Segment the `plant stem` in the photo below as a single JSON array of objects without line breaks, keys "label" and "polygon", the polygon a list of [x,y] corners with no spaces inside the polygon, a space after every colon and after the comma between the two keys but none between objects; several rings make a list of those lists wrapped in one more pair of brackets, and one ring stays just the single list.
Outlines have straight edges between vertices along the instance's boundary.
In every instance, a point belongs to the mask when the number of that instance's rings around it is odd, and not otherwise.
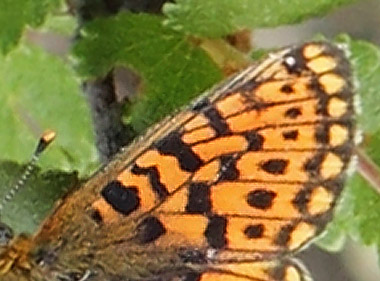
[{"label": "plant stem", "polygon": [[362,177],[368,181],[375,191],[376,190],[380,195],[380,168],[374,162],[365,152],[362,148],[356,146],[355,151],[355,152],[358,157],[358,171]]},{"label": "plant stem", "polygon": [[249,56],[241,52],[232,46],[222,39],[201,39],[199,46],[200,47],[207,52],[207,53],[212,59],[223,71],[226,76],[236,72],[245,68],[249,65],[252,61]]}]

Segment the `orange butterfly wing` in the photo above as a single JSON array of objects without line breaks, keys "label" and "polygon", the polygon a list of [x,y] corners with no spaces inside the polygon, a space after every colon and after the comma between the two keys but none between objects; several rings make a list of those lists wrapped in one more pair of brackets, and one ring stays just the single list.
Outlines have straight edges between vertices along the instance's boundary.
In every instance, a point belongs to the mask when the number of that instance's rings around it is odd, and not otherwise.
[{"label": "orange butterfly wing", "polygon": [[[30,251],[43,253],[40,258],[48,265],[47,257],[54,252],[55,258],[45,276],[69,276],[68,272],[80,272],[79,277],[89,272],[88,281],[112,280],[261,281],[290,281],[307,280],[307,275],[301,265],[287,257],[300,249],[320,233],[331,219],[333,207],[342,189],[352,155],[355,130],[353,96],[349,64],[342,51],[327,43],[309,43],[299,47],[288,48],[273,54],[259,64],[252,66],[196,101],[190,108],[165,121],[125,151],[78,190],[68,197],[46,222],[34,240]],[[39,268],[35,276],[42,276]]]},{"label": "orange butterfly wing", "polygon": [[[132,167],[119,174],[117,182],[121,187],[134,187],[141,204],[137,205],[149,214],[142,215],[136,236],[140,243],[155,243],[157,248],[172,247],[190,255],[203,256],[209,262],[224,263],[223,268],[230,262],[273,260],[299,249],[320,233],[331,219],[332,209],[341,190],[352,153],[354,133],[354,115],[353,96],[348,63],[340,50],[327,44],[312,44],[284,51],[279,58],[270,59],[253,70],[249,78],[235,89],[201,99],[193,105],[188,121],[159,140],[137,158]],[[108,205],[96,201],[104,207],[98,211],[108,213],[107,209],[117,207],[117,203],[106,197],[99,200],[108,201]],[[241,264],[228,265],[240,272]]]}]

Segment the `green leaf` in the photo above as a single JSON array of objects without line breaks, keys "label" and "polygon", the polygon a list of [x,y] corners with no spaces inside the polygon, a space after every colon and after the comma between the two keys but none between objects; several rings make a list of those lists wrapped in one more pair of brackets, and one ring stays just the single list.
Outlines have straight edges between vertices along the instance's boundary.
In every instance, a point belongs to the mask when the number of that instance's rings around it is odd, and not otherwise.
[{"label": "green leaf", "polygon": [[74,72],[61,59],[48,54],[39,49],[23,45],[5,57],[0,57],[0,103],[2,107],[0,114],[0,130],[1,134],[0,149],[1,159],[20,161],[24,162],[28,160],[34,150],[40,133],[47,128],[57,131],[57,139],[42,158],[40,164],[43,169],[49,168],[66,169],[76,169],[82,172],[88,172],[89,167],[95,162],[97,158],[93,142],[91,123],[87,106]]},{"label": "green leaf", "polygon": [[61,0],[0,0],[0,26],[2,27],[0,30],[0,50],[3,54],[9,52],[18,42],[26,26],[36,27],[42,24],[47,14],[61,5]]},{"label": "green leaf", "polygon": [[359,84],[359,94],[361,101],[362,113],[359,117],[360,127],[365,133],[372,133],[380,129],[380,83],[379,85],[380,77],[380,51],[379,47],[366,41],[358,40],[352,40],[347,36],[341,35],[338,40],[343,43],[348,45],[352,57],[351,61],[354,68],[354,72]]},{"label": "green leaf", "polygon": [[[38,168],[27,182],[23,188],[5,207],[1,213],[1,221],[7,224],[17,233],[24,232],[33,233],[39,224],[45,217],[55,202],[61,197],[70,189],[78,185],[77,173],[68,173],[56,170],[51,170],[42,173]],[[0,201],[20,177],[26,166],[9,161],[0,161]]]},{"label": "green leaf", "polygon": [[135,105],[130,109],[131,115],[130,121],[139,132],[153,122],[158,120],[180,106],[186,103],[192,98],[221,79],[221,72],[204,51],[193,45],[181,34],[164,27],[161,17],[143,14],[130,14],[122,13],[114,17],[96,20],[85,27],[83,31],[83,37],[74,48],[74,54],[77,58],[79,72],[86,77],[101,76],[106,74],[113,66],[120,65],[130,67],[143,77],[143,91]]},{"label": "green leaf", "polygon": [[202,37],[217,37],[224,36],[245,28],[250,29],[261,27],[274,27],[285,24],[293,24],[309,18],[312,16],[322,16],[332,9],[344,4],[352,3],[356,0],[289,0],[285,1],[279,0],[236,0],[232,1],[228,0],[178,0],[174,3],[167,3],[164,7],[164,14],[168,17],[166,24],[174,29],[185,33]]},{"label": "green leaf", "polygon": [[[375,245],[380,249],[380,213],[380,196],[369,183],[357,174],[348,183],[343,193],[341,201],[337,208],[333,223],[328,226],[327,233],[319,242],[319,245],[330,250],[335,250],[339,248],[347,235],[352,238],[366,245]],[[379,114],[380,94],[380,71],[379,67],[380,63],[380,52],[379,48],[368,42],[357,40],[352,40],[348,36],[344,35],[338,38],[338,41],[345,44],[351,54],[350,58],[359,86],[359,94],[362,106],[362,113],[359,117],[359,127],[363,129],[366,136],[366,140],[364,146],[366,153],[377,165],[380,165],[380,118]]]}]

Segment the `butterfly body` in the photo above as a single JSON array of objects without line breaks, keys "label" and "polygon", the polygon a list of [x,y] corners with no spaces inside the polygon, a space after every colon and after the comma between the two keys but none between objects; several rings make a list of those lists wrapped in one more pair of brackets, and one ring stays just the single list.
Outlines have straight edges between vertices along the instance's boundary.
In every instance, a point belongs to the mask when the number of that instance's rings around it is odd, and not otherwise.
[{"label": "butterfly body", "polygon": [[0,279],[6,281],[153,281],[157,280],[210,281],[299,281],[309,279],[301,264],[293,260],[292,255],[301,249],[320,233],[331,219],[334,205],[342,189],[354,146],[355,125],[352,84],[349,64],[342,51],[330,44],[313,42],[276,52],[210,91],[173,117],[165,120],[122,152],[89,180],[60,201],[52,215],[47,218],[36,235],[30,238],[18,237],[0,254]]}]

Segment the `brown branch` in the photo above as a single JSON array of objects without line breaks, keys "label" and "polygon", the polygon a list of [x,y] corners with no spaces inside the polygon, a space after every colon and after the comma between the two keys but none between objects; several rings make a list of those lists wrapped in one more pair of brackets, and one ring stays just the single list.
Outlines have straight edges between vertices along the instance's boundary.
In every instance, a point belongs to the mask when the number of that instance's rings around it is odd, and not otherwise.
[{"label": "brown branch", "polygon": [[380,169],[374,161],[366,154],[364,150],[359,147],[356,147],[355,150],[356,154],[358,157],[358,171],[362,177],[368,181],[375,191],[376,190],[380,195]]}]

